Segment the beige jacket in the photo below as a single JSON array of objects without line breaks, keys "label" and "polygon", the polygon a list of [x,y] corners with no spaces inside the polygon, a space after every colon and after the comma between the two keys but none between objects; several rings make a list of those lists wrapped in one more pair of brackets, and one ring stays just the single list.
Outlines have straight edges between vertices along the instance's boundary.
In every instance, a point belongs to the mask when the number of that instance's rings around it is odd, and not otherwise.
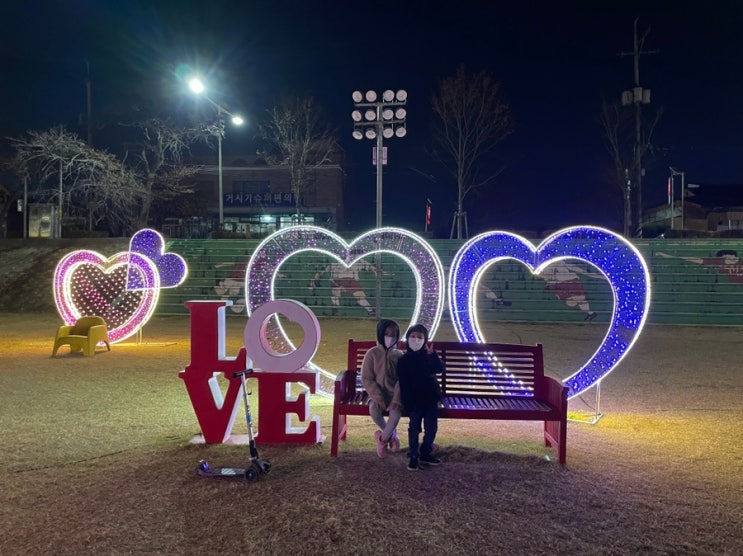
[{"label": "beige jacket", "polygon": [[396,368],[398,359],[402,356],[403,352],[395,348],[389,350],[378,344],[367,351],[363,360],[361,370],[362,383],[370,398],[377,403],[383,402],[388,409],[391,403],[401,404]]}]

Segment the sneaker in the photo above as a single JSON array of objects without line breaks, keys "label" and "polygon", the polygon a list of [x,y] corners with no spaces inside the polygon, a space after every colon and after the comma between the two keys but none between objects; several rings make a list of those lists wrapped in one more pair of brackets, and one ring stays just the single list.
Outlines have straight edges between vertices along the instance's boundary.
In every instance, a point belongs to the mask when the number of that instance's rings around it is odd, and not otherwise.
[{"label": "sneaker", "polygon": [[585,316],[584,321],[590,321],[594,320],[597,315],[597,313],[592,311],[593,312],[590,312]]},{"label": "sneaker", "polygon": [[429,454],[427,455],[421,455],[419,459],[421,464],[436,466],[441,464],[441,460]]},{"label": "sneaker", "polygon": [[418,458],[414,457],[410,457],[409,460],[408,464],[407,469],[411,471],[418,471],[419,469],[419,462]]},{"label": "sneaker", "polygon": [[400,449],[400,443],[396,433],[394,431],[389,441],[389,448],[391,452],[395,453],[399,451]]},{"label": "sneaker", "polygon": [[376,449],[378,457],[383,458],[385,457],[386,453],[387,442],[383,441],[382,436],[382,431],[377,430],[374,434],[376,442]]}]

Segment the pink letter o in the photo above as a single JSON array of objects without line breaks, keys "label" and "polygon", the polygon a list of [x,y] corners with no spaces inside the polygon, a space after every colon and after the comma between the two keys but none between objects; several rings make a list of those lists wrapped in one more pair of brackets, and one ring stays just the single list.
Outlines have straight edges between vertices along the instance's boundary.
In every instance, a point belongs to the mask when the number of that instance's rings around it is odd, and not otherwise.
[{"label": "pink letter o", "polygon": [[[257,308],[250,316],[244,330],[244,345],[248,357],[252,360],[255,367],[263,371],[274,372],[293,372],[305,367],[315,354],[319,345],[321,334],[319,322],[314,314],[306,305],[294,300],[281,299],[267,302]],[[304,339],[301,346],[289,354],[282,354],[275,351],[270,344],[265,333],[265,323],[274,314],[281,314],[299,325],[303,329]]]}]

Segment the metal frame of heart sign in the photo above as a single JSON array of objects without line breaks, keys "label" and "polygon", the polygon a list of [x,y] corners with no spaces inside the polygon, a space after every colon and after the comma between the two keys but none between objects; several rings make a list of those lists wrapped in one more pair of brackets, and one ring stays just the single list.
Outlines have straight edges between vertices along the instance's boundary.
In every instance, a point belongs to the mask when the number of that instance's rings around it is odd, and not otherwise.
[{"label": "metal frame of heart sign", "polygon": [[[108,258],[94,251],[78,250],[68,254],[59,261],[55,270],[53,281],[54,298],[59,313],[66,325],[74,325],[78,318],[92,313],[103,317],[107,324],[110,343],[118,343],[136,333],[150,318],[156,307],[160,290],[160,279],[157,267],[148,257],[132,252],[120,252]],[[138,291],[126,290],[129,273],[136,272],[138,282],[145,287]],[[99,274],[101,278],[90,278]]]},{"label": "metal frame of heart sign", "polygon": [[614,309],[608,330],[598,349],[580,369],[564,380],[569,389],[569,398],[575,397],[598,383],[615,368],[626,355],[639,336],[646,319],[650,302],[650,278],[647,266],[639,251],[621,236],[599,227],[583,226],[564,229],[552,234],[536,247],[525,238],[506,232],[488,232],[471,239],[456,254],[451,266],[449,282],[449,306],[455,330],[461,342],[485,342],[477,318],[476,294],[478,283],[488,267],[504,259],[515,259],[529,268],[533,274],[539,274],[552,263],[566,259],[578,259],[592,265],[604,275],[610,284],[614,299]]},{"label": "metal frame of heart sign", "polygon": [[[293,226],[278,231],[268,237],[257,247],[248,263],[245,280],[246,303],[248,315],[262,305],[274,299],[275,283],[281,264],[292,255],[306,251],[314,251],[324,254],[349,267],[368,255],[378,253],[388,253],[402,258],[410,267],[415,277],[417,287],[415,308],[410,323],[420,322],[430,330],[429,337],[433,337],[439,325],[444,307],[444,274],[443,267],[436,253],[425,240],[407,230],[389,227],[371,230],[347,244],[341,237],[326,229],[313,226]],[[276,317],[271,319],[265,326],[266,339],[280,352],[293,350],[294,346]],[[336,375],[309,362],[309,367],[334,380]],[[321,391],[324,395],[334,393]]]}]

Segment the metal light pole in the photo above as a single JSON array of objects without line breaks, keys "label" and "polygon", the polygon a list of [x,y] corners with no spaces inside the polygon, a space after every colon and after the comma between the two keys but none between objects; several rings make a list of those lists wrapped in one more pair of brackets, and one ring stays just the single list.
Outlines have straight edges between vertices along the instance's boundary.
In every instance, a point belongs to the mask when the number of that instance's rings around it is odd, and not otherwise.
[{"label": "metal light pole", "polygon": [[221,231],[224,230],[224,206],[223,183],[223,172],[222,149],[222,140],[225,128],[221,110],[218,106],[218,129],[217,133],[218,151],[218,173],[219,213],[219,227]]},{"label": "metal light pole", "polygon": [[685,172],[679,171],[672,167],[668,167],[671,173],[671,191],[672,195],[671,218],[672,229],[674,229],[674,212],[675,204],[673,199],[674,195],[673,178],[678,175],[682,176],[681,177],[681,230],[684,231],[684,203],[685,181]]},{"label": "metal light pole", "polygon": [[649,30],[644,33],[642,37],[638,37],[637,29],[638,17],[634,22],[633,49],[632,53],[621,53],[620,56],[632,55],[634,59],[634,87],[630,90],[623,91],[621,98],[622,106],[635,105],[635,135],[634,154],[635,190],[637,197],[637,236],[642,237],[642,219],[643,215],[642,184],[643,173],[642,160],[647,144],[643,142],[641,113],[643,104],[649,104],[651,100],[651,91],[640,86],[639,62],[642,54],[654,54],[659,51],[643,51],[642,47]]},{"label": "metal light pole", "polygon": [[193,78],[189,80],[189,88],[195,93],[201,95],[212,104],[217,111],[218,120],[217,125],[218,161],[218,179],[219,209],[219,227],[220,231],[224,229],[224,206],[223,183],[222,141],[225,133],[224,113],[230,116],[233,124],[237,126],[244,124],[243,118],[232,113],[228,110],[203,93],[205,89],[203,82],[198,78]]},{"label": "metal light pole", "polygon": [[[406,110],[402,107],[406,104],[407,96],[406,90],[385,90],[382,94],[380,99],[375,91],[369,90],[364,94],[357,90],[352,93],[355,109],[352,113],[354,124],[353,137],[359,141],[365,137],[371,140],[376,139],[376,228],[382,228],[383,161],[384,139],[396,136],[401,138],[406,135]],[[376,265],[376,316],[381,317],[381,256],[378,252],[375,257]]]}]

